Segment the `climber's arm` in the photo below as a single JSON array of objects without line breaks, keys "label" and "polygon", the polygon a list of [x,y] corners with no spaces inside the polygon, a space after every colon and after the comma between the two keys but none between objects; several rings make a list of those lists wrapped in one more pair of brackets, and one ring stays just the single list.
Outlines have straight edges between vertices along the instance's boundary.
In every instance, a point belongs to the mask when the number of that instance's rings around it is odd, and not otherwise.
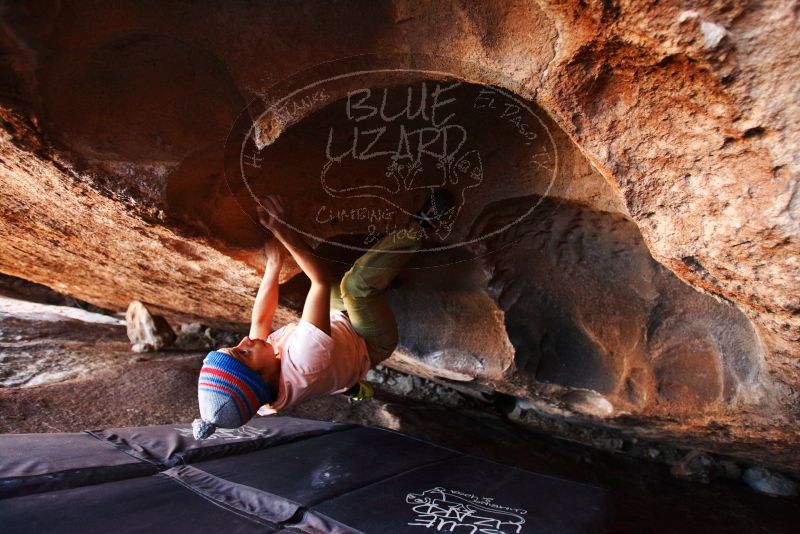
[{"label": "climber's arm", "polygon": [[312,324],[330,336],[330,292],[331,276],[327,267],[314,255],[313,251],[305,241],[296,233],[291,230],[282,229],[273,232],[284,245],[301,268],[311,281],[311,286],[307,295],[302,314],[302,319]]},{"label": "climber's arm", "polygon": [[265,270],[254,304],[251,317],[251,326],[249,335],[250,339],[266,339],[270,333],[274,314],[278,304],[279,290],[278,282],[283,260],[282,245],[274,240],[269,240],[265,246],[266,263]]},{"label": "climber's arm", "polygon": [[310,246],[294,231],[286,227],[276,216],[285,220],[285,210],[283,201],[278,197],[269,197],[263,200],[266,210],[259,208],[259,217],[261,221],[286,248],[309,279],[312,283],[303,308],[302,319],[312,324],[330,336],[330,293],[331,275],[329,269],[314,253]]}]

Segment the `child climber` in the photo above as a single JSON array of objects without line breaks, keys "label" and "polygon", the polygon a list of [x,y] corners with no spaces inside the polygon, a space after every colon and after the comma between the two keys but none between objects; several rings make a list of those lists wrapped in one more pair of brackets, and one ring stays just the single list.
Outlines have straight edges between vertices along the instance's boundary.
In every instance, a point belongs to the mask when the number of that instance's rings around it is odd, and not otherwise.
[{"label": "child climber", "polygon": [[348,391],[358,398],[368,398],[373,394],[370,386],[362,380],[371,366],[379,363],[390,356],[398,342],[397,325],[385,292],[394,278],[419,248],[423,237],[438,224],[455,205],[455,198],[443,188],[433,192],[429,201],[404,230],[387,235],[356,261],[338,284],[332,282],[331,273],[300,235],[281,223],[286,217],[284,200],[277,196],[267,197],[259,211],[259,220],[288,251],[311,281],[300,320],[270,333],[273,316],[278,304],[278,280],[283,258],[281,247],[275,243],[265,245],[266,269],[253,306],[250,332],[237,346],[210,352],[204,360],[198,383],[198,395],[201,418],[193,421],[194,438],[201,439],[211,436],[217,427],[236,428],[248,422],[265,403],[275,410],[285,409],[309,398]]}]

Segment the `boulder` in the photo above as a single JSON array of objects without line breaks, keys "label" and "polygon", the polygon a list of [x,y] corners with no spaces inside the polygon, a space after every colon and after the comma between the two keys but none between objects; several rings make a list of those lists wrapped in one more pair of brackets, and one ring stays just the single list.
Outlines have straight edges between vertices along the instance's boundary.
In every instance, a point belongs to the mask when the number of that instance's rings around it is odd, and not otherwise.
[{"label": "boulder", "polygon": [[704,483],[708,483],[711,479],[717,475],[720,470],[716,460],[710,455],[698,450],[693,450],[688,453],[679,462],[672,466],[671,471],[673,476]]},{"label": "boulder", "polygon": [[776,473],[762,467],[755,466],[749,468],[744,472],[743,479],[750,487],[759,492],[774,496],[792,497],[798,495],[798,484],[786,476],[779,473]]},{"label": "boulder", "polygon": [[138,301],[133,301],[129,305],[125,315],[128,337],[131,343],[131,350],[135,352],[152,352],[159,351],[172,346],[176,339],[176,334],[163,316],[152,315],[144,304]]}]

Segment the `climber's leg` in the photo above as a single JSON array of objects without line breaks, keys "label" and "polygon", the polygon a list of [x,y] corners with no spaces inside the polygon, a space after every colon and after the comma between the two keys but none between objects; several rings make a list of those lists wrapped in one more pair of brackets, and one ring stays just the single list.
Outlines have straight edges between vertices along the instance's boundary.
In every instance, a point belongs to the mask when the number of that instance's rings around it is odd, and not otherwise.
[{"label": "climber's leg", "polygon": [[350,320],[356,332],[364,338],[373,364],[379,363],[390,356],[398,343],[398,333],[396,321],[385,292],[395,277],[420,247],[422,233],[404,230],[400,230],[386,236],[356,261],[352,268],[344,275],[340,287],[340,292]]}]

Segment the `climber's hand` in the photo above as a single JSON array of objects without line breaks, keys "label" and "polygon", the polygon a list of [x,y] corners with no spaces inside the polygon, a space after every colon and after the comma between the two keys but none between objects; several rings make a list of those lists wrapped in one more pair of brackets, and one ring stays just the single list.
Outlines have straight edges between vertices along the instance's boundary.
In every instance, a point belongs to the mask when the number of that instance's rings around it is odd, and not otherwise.
[{"label": "climber's hand", "polygon": [[279,195],[268,195],[261,200],[261,204],[257,209],[258,218],[260,223],[268,229],[274,232],[282,227],[286,222],[286,211],[284,198]]}]

